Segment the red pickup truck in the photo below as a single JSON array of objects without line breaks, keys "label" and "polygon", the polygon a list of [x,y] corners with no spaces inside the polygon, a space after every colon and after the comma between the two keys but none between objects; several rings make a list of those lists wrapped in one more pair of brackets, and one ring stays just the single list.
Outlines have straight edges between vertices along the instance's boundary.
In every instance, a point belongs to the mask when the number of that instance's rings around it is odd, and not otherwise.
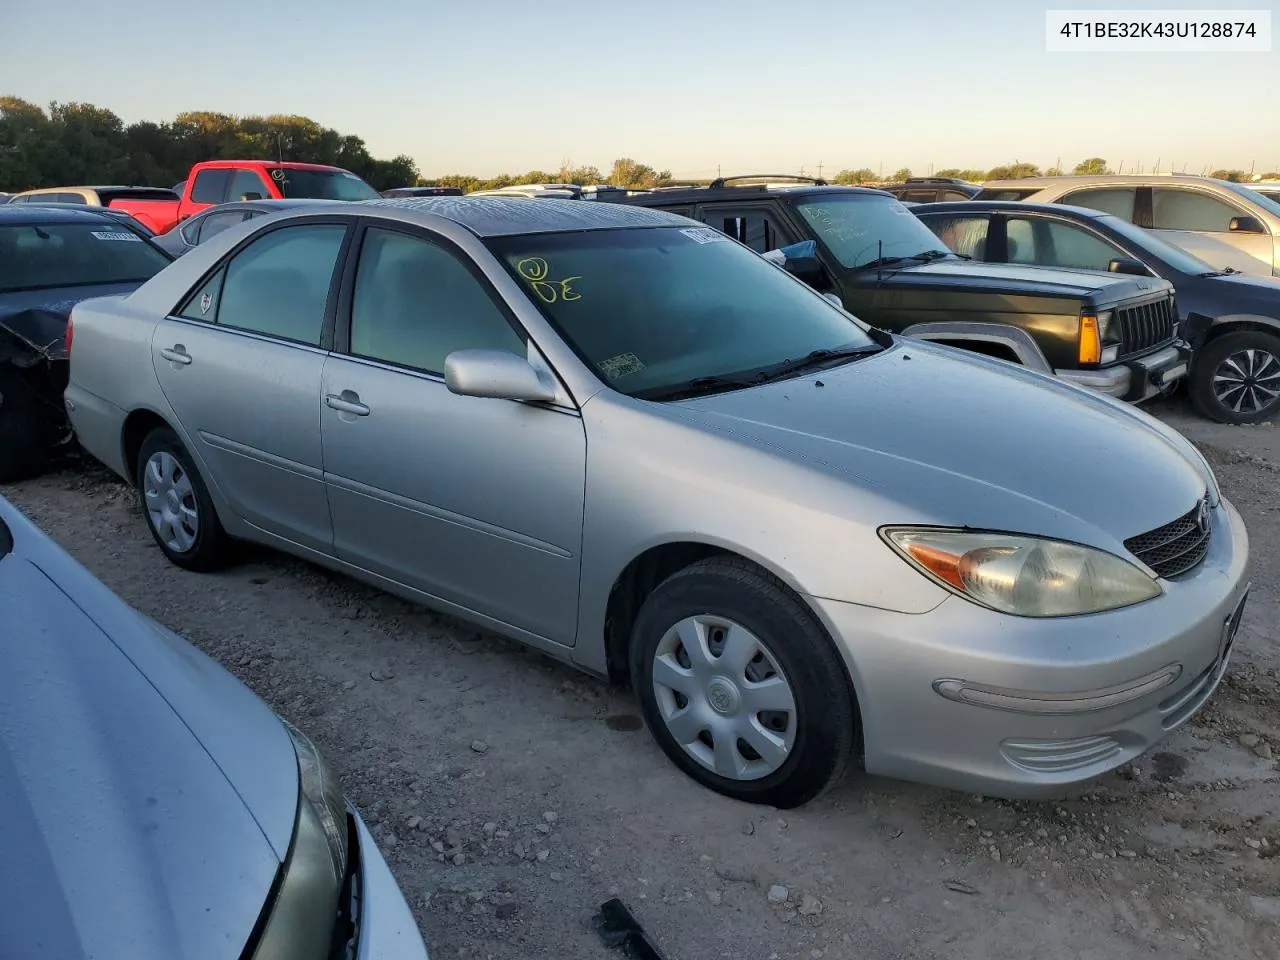
[{"label": "red pickup truck", "polygon": [[187,178],[172,189],[136,187],[60,187],[29,191],[12,198],[11,203],[75,203],[112,208],[127,212],[158,234],[166,232],[179,222],[214,205],[229,201],[291,198],[359,201],[378,198],[379,194],[357,175],[337,167],[308,163],[255,160],[216,160],[199,163],[192,167]]}]

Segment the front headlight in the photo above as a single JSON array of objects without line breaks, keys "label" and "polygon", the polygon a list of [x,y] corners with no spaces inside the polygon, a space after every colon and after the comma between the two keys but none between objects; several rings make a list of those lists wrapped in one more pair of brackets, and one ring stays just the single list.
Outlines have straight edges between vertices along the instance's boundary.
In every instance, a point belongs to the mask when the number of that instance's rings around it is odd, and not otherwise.
[{"label": "front headlight", "polygon": [[1111,554],[1085,546],[1029,536],[945,529],[900,527],[881,530],[885,540],[916,569],[952,591],[998,612],[1025,617],[1060,617],[1100,612],[1136,604],[1160,595],[1163,590],[1156,581],[1133,564]]},{"label": "front headlight", "polygon": [[337,778],[310,741],[293,726],[281,720],[292,739],[299,770],[298,813],[291,845],[274,903],[270,907],[269,917],[252,955],[255,960],[326,960],[332,949],[339,899],[345,881],[348,853],[347,807]]}]

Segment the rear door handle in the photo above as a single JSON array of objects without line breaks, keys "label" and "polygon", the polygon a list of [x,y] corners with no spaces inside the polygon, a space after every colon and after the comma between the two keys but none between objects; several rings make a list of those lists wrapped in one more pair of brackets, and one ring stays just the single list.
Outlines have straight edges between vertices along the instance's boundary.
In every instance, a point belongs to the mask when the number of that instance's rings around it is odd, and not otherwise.
[{"label": "rear door handle", "polygon": [[326,394],[324,399],[327,406],[338,411],[359,416],[369,416],[370,408],[359,401],[358,395],[351,391],[344,391],[342,395]]},{"label": "rear door handle", "polygon": [[182,344],[178,344],[171,348],[165,348],[160,351],[162,357],[171,362],[184,365],[189,365],[192,361],[192,357],[186,352],[185,348]]}]

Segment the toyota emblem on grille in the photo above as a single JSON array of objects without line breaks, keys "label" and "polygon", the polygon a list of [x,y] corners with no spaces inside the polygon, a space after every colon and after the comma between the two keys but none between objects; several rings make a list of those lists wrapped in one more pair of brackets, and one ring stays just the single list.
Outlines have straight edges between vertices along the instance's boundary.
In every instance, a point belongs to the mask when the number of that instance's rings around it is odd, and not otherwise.
[{"label": "toyota emblem on grille", "polygon": [[1210,506],[1207,497],[1201,500],[1198,506],[1195,521],[1197,530],[1202,534],[1208,533],[1210,518]]}]

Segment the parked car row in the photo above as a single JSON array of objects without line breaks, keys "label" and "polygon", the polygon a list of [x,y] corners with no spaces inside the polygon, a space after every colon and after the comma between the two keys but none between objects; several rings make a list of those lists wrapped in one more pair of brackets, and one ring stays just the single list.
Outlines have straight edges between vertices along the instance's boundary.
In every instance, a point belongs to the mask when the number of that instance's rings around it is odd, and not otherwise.
[{"label": "parked car row", "polygon": [[[975,299],[1027,298],[1018,311],[1076,339],[1047,347],[1079,363],[1080,328],[1096,327],[1097,353],[1113,345],[1103,315],[1133,309],[1123,335],[1148,337],[1142,357],[1179,350],[1166,280],[973,263],[948,251],[924,224],[884,192],[807,186],[765,190],[711,187],[702,200],[673,191],[694,218],[631,201],[593,204],[499,197],[384,198],[355,204],[302,206],[235,223],[176,260],[130,294],[84,300],[71,309],[66,409],[82,447],[139,490],[144,521],[168,560],[192,571],[218,568],[235,539],[274,546],[530,645],[590,673],[633,685],[650,731],[675,765],[709,788],[739,799],[790,808],[821,794],[856,759],[867,771],[1000,796],[1048,796],[1126,763],[1183,723],[1211,696],[1225,670],[1248,591],[1248,534],[1203,457],[1180,435],[1118,399],[1027,367],[891,332],[854,316],[843,300],[888,316],[912,295],[919,324],[946,310],[948,286]],[[842,257],[830,297],[813,287],[752,249],[793,241]],[[874,275],[904,277],[876,290]]]}]

